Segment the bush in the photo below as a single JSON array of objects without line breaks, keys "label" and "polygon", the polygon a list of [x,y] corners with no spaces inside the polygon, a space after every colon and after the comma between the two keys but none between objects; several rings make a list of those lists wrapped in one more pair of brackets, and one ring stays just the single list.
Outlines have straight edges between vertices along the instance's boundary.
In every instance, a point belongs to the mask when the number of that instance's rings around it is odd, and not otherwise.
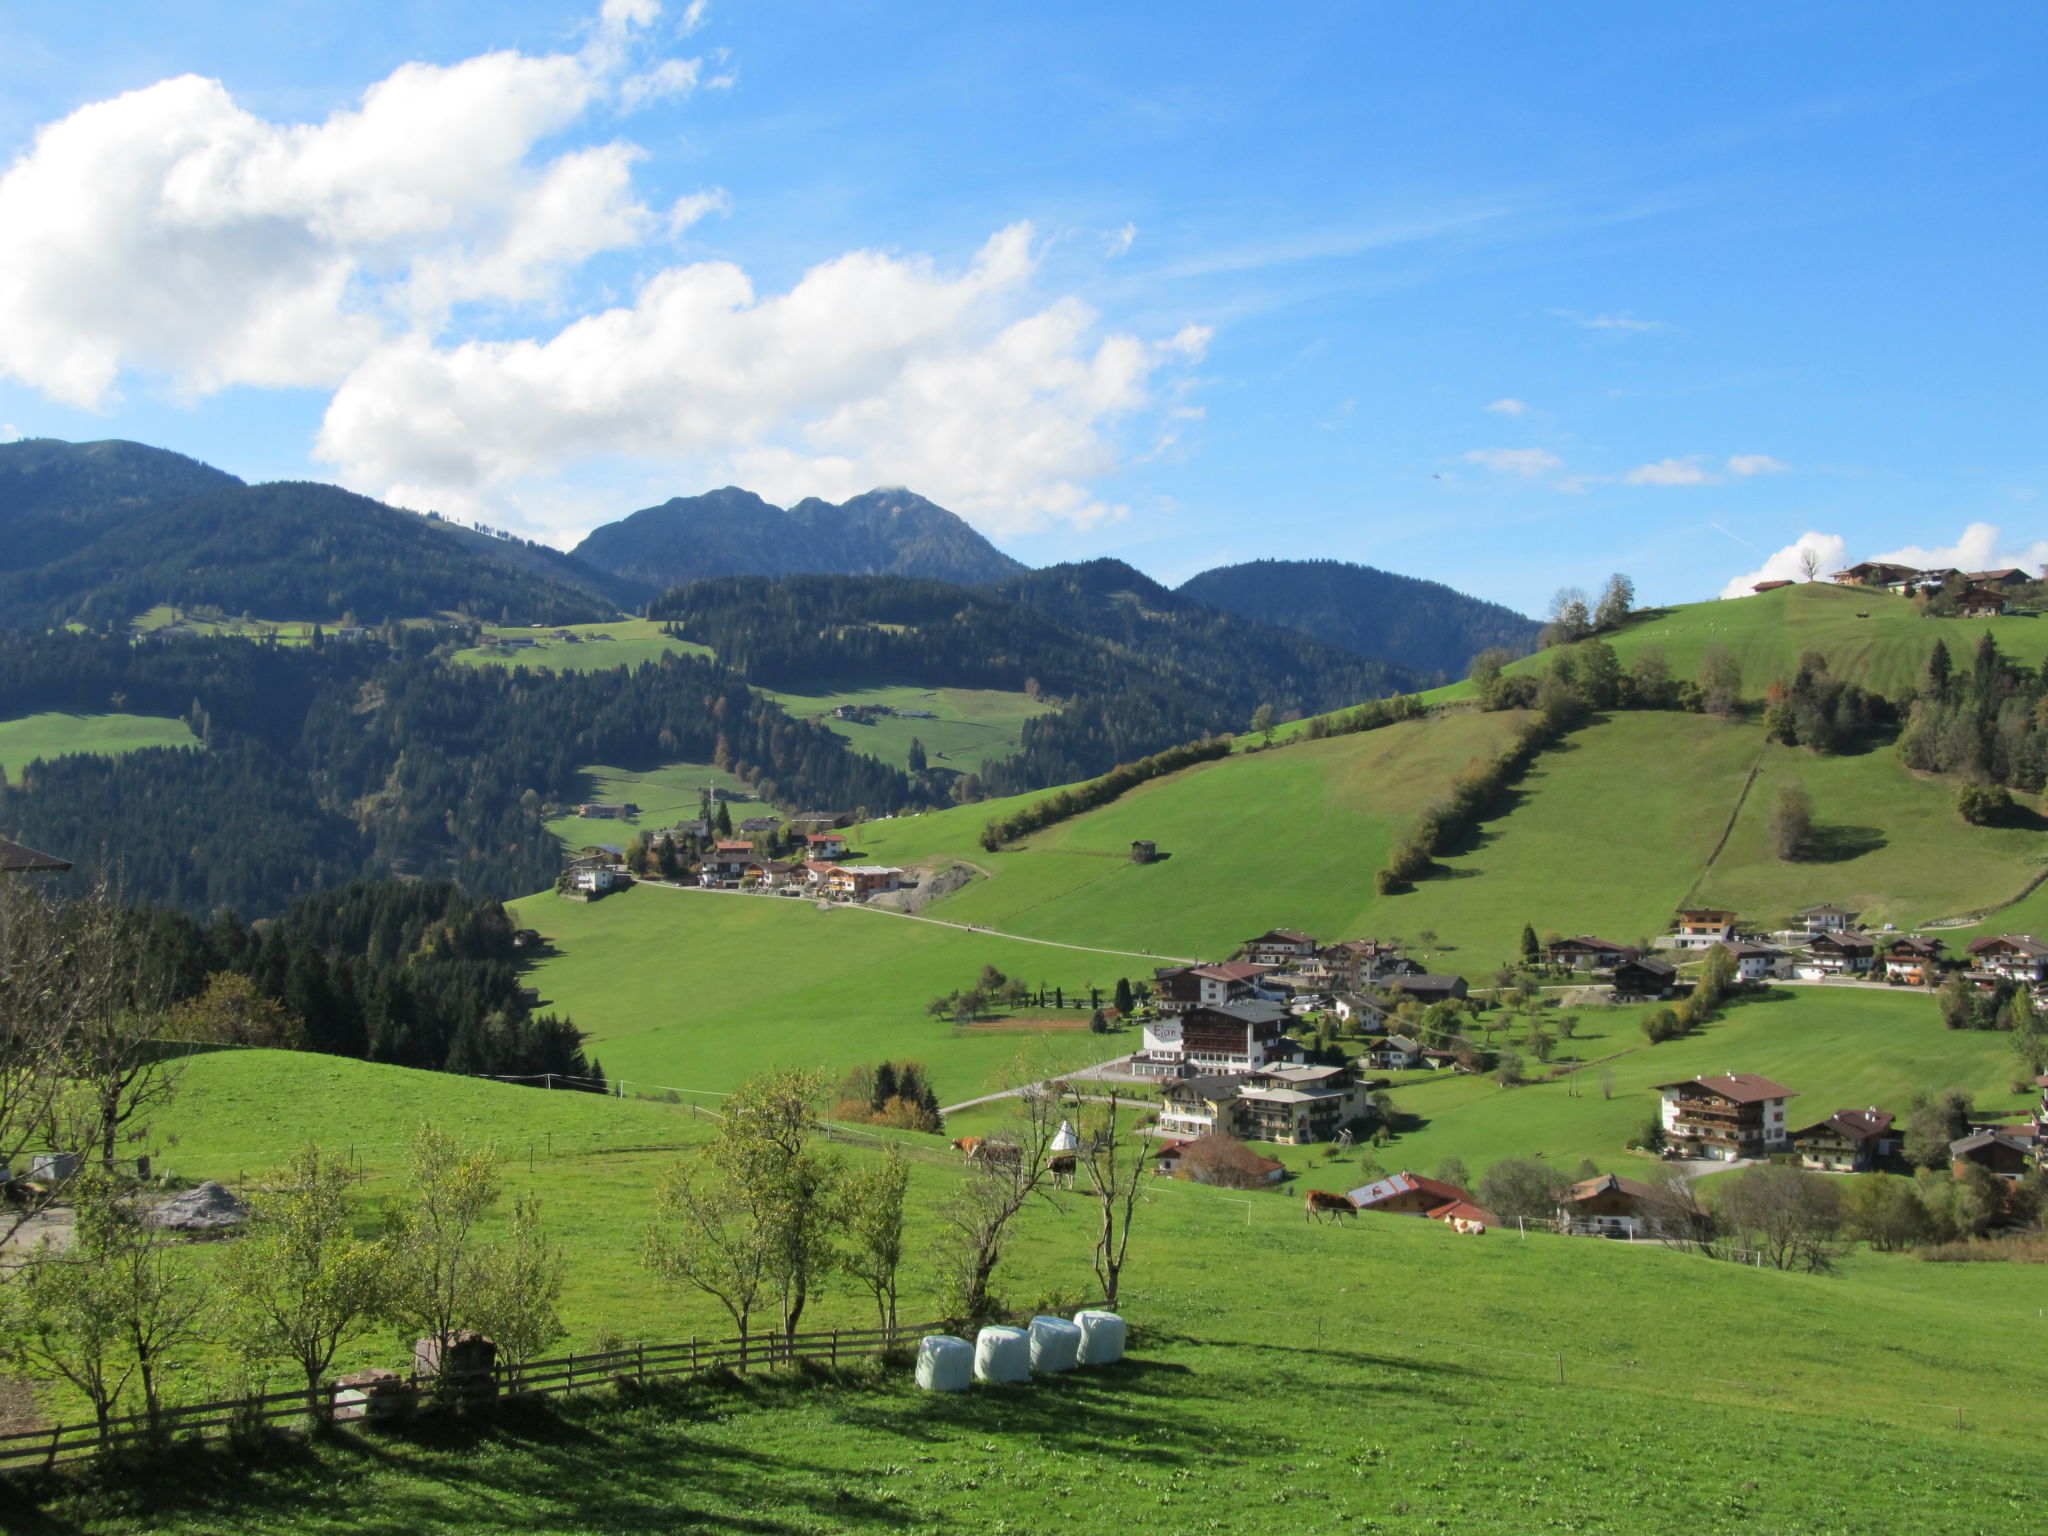
[{"label": "bush", "polygon": [[1975,826],[1998,826],[2007,824],[2015,818],[2016,806],[2006,787],[1965,784],[1957,791],[1956,806],[1962,819]]}]

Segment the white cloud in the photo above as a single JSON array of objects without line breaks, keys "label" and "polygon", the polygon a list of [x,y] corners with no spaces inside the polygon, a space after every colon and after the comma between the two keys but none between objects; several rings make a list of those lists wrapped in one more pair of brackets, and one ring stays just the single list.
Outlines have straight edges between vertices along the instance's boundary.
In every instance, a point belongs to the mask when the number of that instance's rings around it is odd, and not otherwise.
[{"label": "white cloud", "polygon": [[[651,56],[657,0],[601,0],[578,52],[540,57],[500,51],[446,66],[406,64],[321,123],[275,123],[243,109],[219,82],[188,76],[85,107],[46,128],[0,181],[0,373],[77,406],[99,407],[138,376],[189,398],[235,385],[332,390],[314,452],[352,486],[407,502],[571,533],[588,511],[559,477],[577,461],[626,454],[686,487],[736,478],[778,498],[907,483],[999,531],[1116,517],[1091,484],[1130,459],[1122,437],[1139,414],[1180,405],[1209,334],[1193,324],[1162,340],[1111,331],[1079,300],[1034,292],[1038,261],[1028,225],[999,231],[962,270],[919,256],[856,250],[818,263],[787,291],[764,294],[732,263],[647,264],[632,296],[597,312],[574,304],[590,260],[609,251],[647,252],[731,204],[720,187],[689,194],[658,213],[637,192],[638,146],[589,142],[591,114],[731,81],[722,52],[706,52],[724,75],[701,83],[702,61]],[[1173,441],[1168,417],[1145,433],[1159,453]],[[686,33],[705,16],[695,3],[679,19]]]},{"label": "white cloud", "polygon": [[1728,472],[1738,477],[1789,473],[1793,466],[1770,455],[1756,454],[1730,456],[1725,463]]},{"label": "white cloud", "polygon": [[1868,557],[1877,560],[1927,568],[1955,568],[1967,571],[2019,567],[2035,575],[2048,559],[2048,539],[2017,546],[2004,540],[1999,526],[1975,521],[1966,527],[1956,543],[1943,547],[1905,546]]},{"label": "white cloud", "polygon": [[1112,426],[1148,404],[1153,373],[1201,360],[1209,332],[1193,326],[1158,344],[1127,334],[1098,335],[1093,313],[1071,297],[1033,310],[1028,290],[1036,264],[1029,225],[997,233],[963,273],[942,274],[927,261],[857,251],[811,269],[788,293],[760,297],[737,266],[711,262],[671,268],[650,279],[631,304],[576,320],[548,339],[439,346],[412,336],[378,349],[334,396],[315,450],[350,482],[444,509],[579,457],[617,452],[695,468],[708,484],[730,477],[772,498],[851,494],[879,484],[908,484],[995,530],[1012,533],[1063,522],[1082,526],[1115,515],[1086,486],[1120,462]]},{"label": "white cloud", "polygon": [[1527,411],[1526,403],[1513,398],[1502,398],[1484,406],[1485,410],[1499,413],[1512,417],[1520,417]]},{"label": "white cloud", "polygon": [[1468,451],[1464,456],[1466,460],[1480,465],[1496,473],[1532,478],[1563,467],[1564,460],[1548,450],[1534,448],[1518,449],[1490,448]]},{"label": "white cloud", "polygon": [[1843,536],[1809,531],[1801,534],[1797,540],[1768,556],[1759,568],[1732,578],[1719,593],[1723,599],[1749,595],[1756,584],[1769,580],[1802,581],[1806,579],[1805,556],[1811,550],[1814,569],[1822,580],[1847,563],[1847,544]]},{"label": "white cloud", "polygon": [[610,96],[672,88],[695,71],[694,61],[670,60],[630,75],[631,31],[654,19],[654,0],[608,0],[584,52],[538,57],[499,51],[445,66],[406,63],[320,124],[278,124],[244,110],[218,81],[187,75],[89,105],[44,128],[0,183],[0,371],[75,406],[101,406],[130,371],[163,378],[187,395],[238,385],[330,386],[393,332],[439,328],[460,304],[533,304],[555,299],[564,276],[596,253],[639,243],[659,226],[631,189],[637,148],[610,143],[537,158],[537,149]]},{"label": "white cloud", "polygon": [[1552,308],[1547,313],[1581,328],[1623,333],[1642,334],[1664,332],[1673,329],[1668,322],[1641,319],[1625,313],[1590,315],[1571,310]]},{"label": "white cloud", "polygon": [[1129,222],[1111,235],[1106,245],[1106,254],[1112,258],[1124,255],[1132,248],[1139,229],[1134,222]]},{"label": "white cloud", "polygon": [[1653,463],[1644,464],[1630,470],[1622,477],[1624,483],[1632,485],[1695,486],[1718,483],[1718,477],[1706,468],[1698,455],[1681,459],[1669,458]]}]

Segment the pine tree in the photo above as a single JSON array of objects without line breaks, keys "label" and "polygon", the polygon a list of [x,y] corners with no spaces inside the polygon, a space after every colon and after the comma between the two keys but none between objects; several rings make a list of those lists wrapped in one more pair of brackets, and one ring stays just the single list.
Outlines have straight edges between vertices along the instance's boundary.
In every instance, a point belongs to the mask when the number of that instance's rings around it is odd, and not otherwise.
[{"label": "pine tree", "polygon": [[1131,985],[1127,977],[1119,977],[1115,987],[1114,1004],[1120,1015],[1128,1017],[1133,1010],[1133,997]]},{"label": "pine tree", "polygon": [[874,1084],[870,1097],[870,1109],[879,1114],[891,1098],[897,1097],[900,1092],[897,1071],[893,1064],[885,1060],[877,1068],[874,1075]]},{"label": "pine tree", "polygon": [[913,737],[908,753],[907,764],[909,772],[916,774],[925,772],[928,766],[926,749],[919,738]]},{"label": "pine tree", "polygon": [[1525,924],[1521,938],[1521,955],[1524,964],[1531,965],[1539,964],[1543,957],[1543,952],[1532,924]]},{"label": "pine tree", "polygon": [[722,837],[731,837],[734,831],[729,802],[720,799],[717,805],[715,824],[716,831]]}]

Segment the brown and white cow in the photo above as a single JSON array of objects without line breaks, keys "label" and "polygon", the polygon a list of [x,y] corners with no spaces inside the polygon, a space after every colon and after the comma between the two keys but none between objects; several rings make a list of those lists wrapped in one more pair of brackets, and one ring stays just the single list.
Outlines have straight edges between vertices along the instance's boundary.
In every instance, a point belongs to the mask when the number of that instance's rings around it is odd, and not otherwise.
[{"label": "brown and white cow", "polygon": [[1308,1190],[1305,1196],[1305,1221],[1312,1220],[1320,1223],[1326,1213],[1339,1221],[1346,1216],[1357,1217],[1357,1207],[1348,1195],[1317,1190]]}]

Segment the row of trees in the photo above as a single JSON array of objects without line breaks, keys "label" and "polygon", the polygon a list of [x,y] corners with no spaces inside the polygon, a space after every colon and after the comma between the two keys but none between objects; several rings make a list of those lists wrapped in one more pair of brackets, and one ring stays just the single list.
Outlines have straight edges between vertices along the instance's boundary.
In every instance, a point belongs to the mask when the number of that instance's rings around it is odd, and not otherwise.
[{"label": "row of trees", "polygon": [[998,851],[1008,843],[1111,802],[1141,784],[1194,765],[1229,755],[1233,745],[1228,737],[1212,737],[1171,748],[1120,766],[1096,779],[1044,797],[985,825],[980,840],[985,851]]},{"label": "row of trees", "polygon": [[310,1143],[253,1196],[246,1230],[222,1247],[216,1265],[152,1227],[148,1202],[98,1169],[75,1180],[68,1194],[75,1212],[72,1242],[61,1248],[44,1239],[0,1291],[10,1363],[69,1383],[90,1403],[102,1433],[135,1395],[154,1428],[184,1377],[208,1358],[227,1360],[234,1385],[257,1390],[274,1370],[289,1370],[303,1383],[309,1412],[323,1418],[331,1406],[322,1384],[339,1354],[382,1328],[447,1344],[465,1329],[488,1335],[513,1371],[561,1338],[562,1252],[547,1236],[537,1198],[516,1200],[503,1236],[486,1242],[478,1228],[503,1198],[491,1150],[463,1148],[446,1132],[422,1124],[411,1143],[406,1186],[385,1205],[381,1233],[362,1237],[356,1173]]}]

